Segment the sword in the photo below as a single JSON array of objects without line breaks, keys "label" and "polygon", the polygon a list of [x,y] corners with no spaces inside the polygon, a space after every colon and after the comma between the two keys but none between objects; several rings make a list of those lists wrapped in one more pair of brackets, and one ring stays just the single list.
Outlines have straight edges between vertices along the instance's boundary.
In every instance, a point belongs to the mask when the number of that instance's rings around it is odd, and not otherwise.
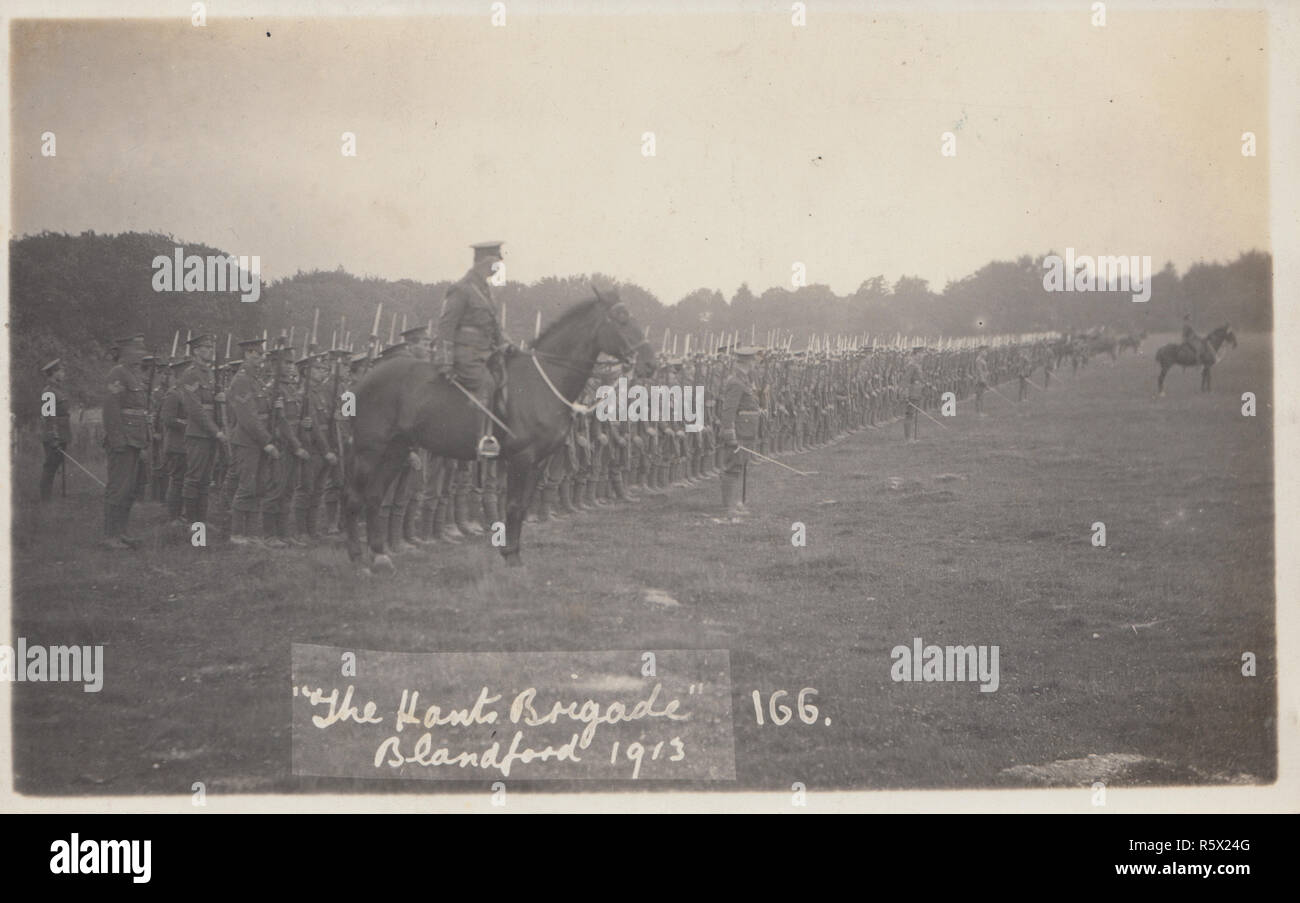
[{"label": "sword", "polygon": [[516,436],[509,427],[498,418],[470,392],[456,380],[449,377],[447,381],[457,388],[477,407],[509,435],[513,437]]},{"label": "sword", "polygon": [[913,408],[941,427],[947,428],[946,426],[918,406],[908,400],[908,404]]},{"label": "sword", "polygon": [[106,483],[101,480],[85,467],[82,465],[64,450],[60,448],[61,454],[89,476],[102,487],[106,487]]},{"label": "sword", "polygon": [[737,449],[744,451],[757,458],[766,462],[775,464],[801,476],[808,476],[817,475],[818,472],[807,472],[798,470],[777,460],[763,455],[747,447],[740,445]]},{"label": "sword", "polygon": [[986,388],[1009,402],[1013,404],[1017,404],[1017,402],[1013,402],[1010,398],[999,391],[992,385],[986,385]]}]

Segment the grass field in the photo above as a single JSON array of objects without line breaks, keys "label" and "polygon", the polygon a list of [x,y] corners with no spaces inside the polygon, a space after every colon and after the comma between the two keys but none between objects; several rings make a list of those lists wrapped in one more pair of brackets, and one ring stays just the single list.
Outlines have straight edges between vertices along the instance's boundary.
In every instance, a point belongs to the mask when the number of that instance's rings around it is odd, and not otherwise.
[{"label": "grass field", "polygon": [[[524,568],[508,569],[487,546],[403,555],[393,577],[358,578],[340,546],[273,552],[161,545],[159,505],[136,506],[136,535],[154,534],[153,548],[126,555],[95,550],[102,519],[99,489],[73,471],[70,497],[38,511],[32,461],[21,462],[15,501],[13,633],[31,642],[104,644],[107,675],[102,693],[85,694],[79,685],[13,684],[15,789],[30,794],[186,793],[197,779],[212,792],[429,792],[427,783],[298,779],[290,773],[290,643],[307,643],[390,651],[632,650],[690,648],[730,650],[737,784],[699,786],[715,789],[937,788],[1108,784],[1112,786],[1273,781],[1276,769],[1271,345],[1269,336],[1246,336],[1214,370],[1215,391],[1199,394],[1199,372],[1171,372],[1166,399],[1153,400],[1155,339],[1115,364],[1100,360],[1016,405],[990,393],[984,420],[967,403],[941,428],[923,419],[921,444],[906,446],[898,423],[787,459],[816,476],[800,477],[768,465],[749,469],[750,518],[741,525],[716,525],[717,483],[524,530]],[[916,637],[929,643],[1000,646],[1000,688],[983,694],[974,683],[894,683],[889,650]],[[750,693],[816,687],[816,704],[833,723],[756,725]],[[1257,393],[1258,417],[1241,416],[1243,391]],[[1241,676],[1241,655],[1255,653],[1259,677]],[[807,547],[789,542],[794,521],[807,524]],[[1090,542],[1096,521],[1105,523],[1107,547]]]}]

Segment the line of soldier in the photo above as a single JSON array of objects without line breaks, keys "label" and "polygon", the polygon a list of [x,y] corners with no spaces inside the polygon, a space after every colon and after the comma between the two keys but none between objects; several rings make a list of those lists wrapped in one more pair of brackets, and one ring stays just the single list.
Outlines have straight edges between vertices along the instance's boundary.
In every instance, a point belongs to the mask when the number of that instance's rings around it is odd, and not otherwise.
[{"label": "line of soldier", "polygon": [[[216,337],[204,332],[187,340],[187,355],[164,363],[153,360],[139,335],[119,340],[104,406],[105,443],[109,457],[104,546],[117,550],[139,544],[127,531],[130,508],[152,481],[176,528],[209,521],[209,497],[219,493],[213,521],[237,545],[255,543],[274,548],[309,544],[339,531],[339,511],[351,440],[342,398],[371,368],[400,355],[428,359],[437,341],[420,325],[378,354],[338,350],[293,356],[287,346],[267,350],[265,337],[240,341],[240,358],[215,366]],[[725,387],[732,372],[744,369],[758,415],[745,444],[763,454],[797,452],[821,446],[847,433],[903,420],[905,440],[919,440],[919,414],[937,409],[945,391],[961,400],[972,396],[981,415],[985,389],[1017,376],[1023,401],[1027,378],[1040,366],[1047,381],[1056,365],[1054,338],[1038,337],[1028,342],[1006,341],[974,348],[869,348],[820,353],[735,348],[665,360],[645,385],[705,387],[704,423],[698,432],[687,431],[685,421],[601,422],[593,409],[575,418],[565,444],[545,462],[529,521],[552,519],[685,486],[735,470],[735,411],[724,412]],[[479,536],[504,516],[504,476],[495,460],[456,462],[413,451],[380,506],[390,551]],[[45,419],[47,457],[40,488],[46,499],[67,440],[67,418]],[[590,405],[600,384],[612,385],[622,373],[606,367],[594,374],[580,402]],[[58,396],[62,367],[54,360],[45,369]],[[724,507],[734,513],[738,507],[724,489]]]}]

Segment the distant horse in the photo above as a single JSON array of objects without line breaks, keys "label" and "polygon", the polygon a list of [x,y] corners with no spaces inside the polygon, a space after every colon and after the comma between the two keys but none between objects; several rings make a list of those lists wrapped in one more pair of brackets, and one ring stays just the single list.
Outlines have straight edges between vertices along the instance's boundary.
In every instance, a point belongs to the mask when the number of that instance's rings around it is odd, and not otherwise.
[{"label": "distant horse", "polygon": [[[564,442],[572,421],[573,404],[586,385],[601,352],[633,366],[638,376],[649,377],[656,371],[655,355],[641,330],[616,294],[596,292],[596,297],[575,304],[539,335],[530,350],[513,353],[506,358],[507,390],[503,420],[509,431],[494,427],[508,474],[504,556],[510,564],[519,564],[521,527],[539,479],[539,464]],[[349,557],[356,564],[362,557],[357,516],[364,510],[375,569],[392,570],[392,561],[384,552],[385,531],[379,525],[379,509],[384,493],[415,446],[426,448],[433,456],[464,460],[475,460],[480,413],[460,388],[438,374],[431,362],[404,357],[380,364],[363,379],[356,391],[356,415],[353,425],[354,459],[349,476],[343,512]]]},{"label": "distant horse", "polygon": [[1120,338],[1117,343],[1117,353],[1122,353],[1126,348],[1130,348],[1136,353],[1140,353],[1140,346],[1147,336],[1147,332],[1144,328],[1140,333],[1131,333]]},{"label": "distant horse", "polygon": [[1226,340],[1234,349],[1237,345],[1237,340],[1229,324],[1224,324],[1205,337],[1200,348],[1194,351],[1182,342],[1169,343],[1160,348],[1156,354],[1156,359],[1160,367],[1157,390],[1158,396],[1164,396],[1164,381],[1169,370],[1176,364],[1184,368],[1200,365],[1202,369],[1201,392],[1209,392],[1211,383],[1210,374],[1211,367],[1218,361],[1217,352]]}]

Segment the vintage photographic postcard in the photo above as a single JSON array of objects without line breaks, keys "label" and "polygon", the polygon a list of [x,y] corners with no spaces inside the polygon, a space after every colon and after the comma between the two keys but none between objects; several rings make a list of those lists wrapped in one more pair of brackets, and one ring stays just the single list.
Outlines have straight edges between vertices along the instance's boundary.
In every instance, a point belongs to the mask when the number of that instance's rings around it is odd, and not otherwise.
[{"label": "vintage photographic postcard", "polygon": [[0,658],[4,807],[24,811],[492,810],[1262,811],[1295,809],[1295,650],[1293,528],[1297,12],[1279,4],[550,3],[488,1],[415,4],[19,4],[7,13],[8,384],[6,605]]}]

